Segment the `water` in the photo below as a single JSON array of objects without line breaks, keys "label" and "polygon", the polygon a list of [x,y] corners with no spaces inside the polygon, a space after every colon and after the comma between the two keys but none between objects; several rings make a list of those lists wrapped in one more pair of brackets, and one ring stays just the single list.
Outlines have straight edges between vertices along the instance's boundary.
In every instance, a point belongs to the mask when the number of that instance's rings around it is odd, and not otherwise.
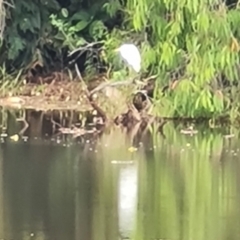
[{"label": "water", "polygon": [[[86,137],[74,138],[49,133],[47,137],[45,132],[50,132],[50,123],[46,120],[42,120],[41,127],[29,118],[29,127],[23,135],[27,135],[28,139],[20,137],[18,141],[14,141],[10,136],[19,132],[24,125],[16,120],[11,112],[1,119],[7,131],[8,137],[2,139],[0,147],[0,239],[11,240],[31,239],[68,240],[96,240],[133,239],[146,240],[150,239],[195,240],[229,240],[240,239],[240,179],[239,175],[240,163],[240,143],[238,130],[226,128],[207,129],[202,127],[198,127],[198,134],[191,136],[185,135],[180,133],[182,126],[166,125],[163,130],[164,136],[156,131],[156,127],[144,133],[113,128],[107,130],[99,137]],[[230,133],[234,133],[235,137],[229,139],[223,136]],[[131,151],[130,147],[136,147],[136,151]]]}]

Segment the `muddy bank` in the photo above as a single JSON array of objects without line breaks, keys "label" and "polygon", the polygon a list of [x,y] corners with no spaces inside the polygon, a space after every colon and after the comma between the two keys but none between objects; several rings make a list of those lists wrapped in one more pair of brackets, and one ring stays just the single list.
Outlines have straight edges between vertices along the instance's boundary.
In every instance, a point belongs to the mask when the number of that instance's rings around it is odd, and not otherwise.
[{"label": "muddy bank", "polygon": [[[138,114],[146,107],[147,98],[132,80],[123,82],[113,82],[107,79],[104,74],[95,77],[91,79],[84,80],[80,77],[71,80],[63,74],[53,73],[48,76],[43,77],[38,76],[26,77],[27,81],[23,81],[22,84],[18,84],[15,88],[8,89],[3,87],[0,90],[0,104],[2,107],[23,109],[33,109],[41,111],[58,110],[69,110],[83,112],[90,111],[102,118],[102,122],[111,121],[116,120],[119,124],[124,115],[125,122],[127,115],[132,117],[126,121],[140,121],[142,117]],[[133,89],[139,89],[138,93]],[[129,111],[132,113],[129,115]]]},{"label": "muddy bank", "polygon": [[65,81],[61,82],[57,82],[49,84],[35,84],[31,83],[23,84],[19,87],[17,92],[12,94],[11,92],[0,98],[0,105],[5,107],[18,108],[31,109],[35,109],[44,111],[53,110],[65,110],[69,109],[73,110],[82,111],[90,110],[91,106],[86,95],[82,84],[78,82],[72,82]]},{"label": "muddy bank", "polygon": [[[103,74],[90,79],[84,80],[80,77],[71,79],[62,74],[52,73],[51,76],[42,77],[28,78],[28,82],[23,82],[10,90],[4,87],[0,88],[0,107],[11,109],[27,109],[45,112],[57,110],[58,111],[63,111],[87,112],[93,120],[93,124],[107,125],[112,123],[125,126],[129,128],[137,124],[145,126],[154,122],[161,123],[160,125],[169,120],[192,121],[199,122],[208,121],[209,119],[202,118],[197,119],[185,118],[178,119],[162,117],[158,117],[151,115],[152,100],[155,83],[155,78],[144,79],[144,84],[139,86],[132,80],[116,82],[111,81]],[[163,90],[164,92],[167,88],[172,90],[175,88],[170,85]],[[72,131],[64,129],[65,132],[70,132]],[[225,121],[225,117],[219,121]]]}]

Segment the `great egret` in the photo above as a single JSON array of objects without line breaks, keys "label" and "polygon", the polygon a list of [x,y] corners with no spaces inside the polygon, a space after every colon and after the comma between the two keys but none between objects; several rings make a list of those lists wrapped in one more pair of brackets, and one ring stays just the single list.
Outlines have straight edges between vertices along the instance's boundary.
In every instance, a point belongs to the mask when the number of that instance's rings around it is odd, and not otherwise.
[{"label": "great egret", "polygon": [[122,44],[120,47],[115,50],[115,51],[119,52],[122,58],[126,63],[128,65],[137,73],[139,73],[141,68],[141,57],[140,52],[136,45],[132,44]]},{"label": "great egret", "polygon": [[[141,57],[140,52],[136,45],[130,43],[126,44],[123,44],[118,48],[113,51],[118,52],[127,65],[137,73],[139,73],[141,69]],[[92,90],[91,93],[92,94],[98,91],[99,91],[107,86],[114,86],[119,85],[119,82],[115,82],[110,84],[108,83],[103,83],[101,84],[97,87]],[[134,79],[130,82],[134,83],[138,83],[138,85],[143,85],[143,83]],[[127,85],[128,83],[130,81],[127,81]]]},{"label": "great egret", "polygon": [[[129,43],[126,44],[122,44],[119,48],[118,47],[115,51],[119,52],[122,58],[126,63],[129,66],[137,73],[139,73],[141,69],[141,55],[139,50],[136,45]],[[148,91],[144,90],[139,90],[135,93],[140,93],[144,95],[146,98],[148,105],[147,105],[148,107],[150,102],[146,92]],[[134,79],[131,81],[139,86],[145,85],[145,83],[136,79]],[[145,108],[147,108],[146,106]]]}]

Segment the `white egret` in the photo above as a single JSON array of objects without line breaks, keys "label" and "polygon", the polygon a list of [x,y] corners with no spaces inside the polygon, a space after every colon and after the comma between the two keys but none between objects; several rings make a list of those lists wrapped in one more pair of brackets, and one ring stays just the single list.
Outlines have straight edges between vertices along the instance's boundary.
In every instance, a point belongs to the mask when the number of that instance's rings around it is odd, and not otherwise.
[{"label": "white egret", "polygon": [[126,63],[129,66],[137,73],[139,73],[141,68],[141,57],[140,52],[136,45],[132,44],[122,44],[120,47],[115,50],[115,51],[119,52],[122,58]]},{"label": "white egret", "polygon": [[[119,52],[122,58],[128,66],[129,66],[137,73],[139,73],[141,69],[141,55],[139,50],[137,46],[133,44],[129,43],[125,44],[123,44],[118,48],[115,51]],[[144,90],[138,90],[136,93],[140,92],[141,93],[146,97],[148,105],[148,107],[150,102],[146,92],[148,91]],[[133,83],[137,84],[137,86],[141,86],[146,84],[145,83],[136,79],[133,79],[132,82]]]},{"label": "white egret", "polygon": [[[141,69],[141,57],[140,52],[136,45],[130,43],[126,44],[123,44],[118,48],[113,51],[118,52],[126,64],[137,73],[139,73]],[[108,86],[114,86],[119,85],[119,82],[115,82],[110,84],[108,82],[100,84],[98,87],[97,87],[91,91],[91,95],[92,94]],[[134,83],[138,83],[140,85],[144,84],[134,79],[130,82]],[[129,81],[127,81],[127,84],[129,84]]]}]

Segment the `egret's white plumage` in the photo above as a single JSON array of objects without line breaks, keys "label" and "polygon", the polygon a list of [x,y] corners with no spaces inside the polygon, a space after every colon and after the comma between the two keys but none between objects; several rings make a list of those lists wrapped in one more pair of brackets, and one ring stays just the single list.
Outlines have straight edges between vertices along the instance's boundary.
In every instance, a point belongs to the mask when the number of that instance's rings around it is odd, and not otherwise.
[{"label": "egret's white plumage", "polygon": [[137,47],[133,44],[123,44],[116,50],[118,50],[120,54],[123,59],[129,66],[133,68],[134,71],[138,73],[140,71],[141,67],[141,56],[139,51]]}]

